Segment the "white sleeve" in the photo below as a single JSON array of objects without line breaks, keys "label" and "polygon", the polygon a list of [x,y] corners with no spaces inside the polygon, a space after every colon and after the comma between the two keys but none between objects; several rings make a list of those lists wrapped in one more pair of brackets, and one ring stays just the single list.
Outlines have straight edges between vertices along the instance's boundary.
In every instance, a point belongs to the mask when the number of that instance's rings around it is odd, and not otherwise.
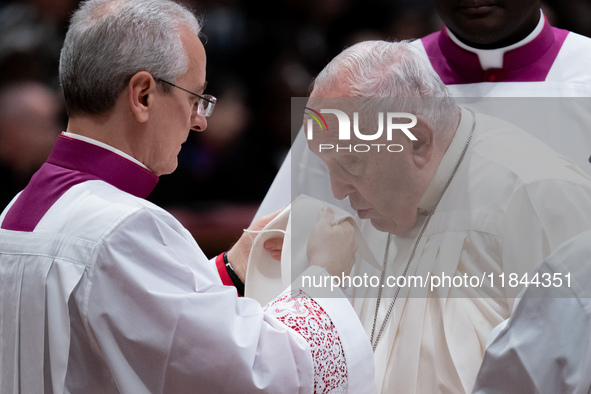
[{"label": "white sleeve", "polygon": [[[540,181],[522,185],[514,191],[507,209],[505,226],[503,227],[502,250],[503,269],[507,280],[511,274],[520,280],[524,274],[528,274],[535,270],[544,260],[564,242],[586,230],[591,229],[591,212],[588,208],[591,204],[591,190],[585,179],[581,181],[565,180]],[[516,297],[524,286],[511,286],[506,279],[504,288],[508,298]]]},{"label": "white sleeve", "polygon": [[[330,318],[323,320],[327,325],[311,335],[303,335],[263,310],[255,300],[237,297],[235,288],[222,285],[215,267],[205,257],[187,232],[170,219],[143,211],[123,221],[103,241],[97,251],[97,262],[85,285],[78,290],[76,300],[94,349],[99,350],[121,392],[177,393],[192,392],[298,392],[307,393],[312,392],[319,373],[326,377],[310,344],[320,342],[328,332],[342,342],[347,342],[337,335]],[[320,362],[321,366],[338,365],[340,356],[323,355],[329,357]],[[276,306],[287,310],[291,301],[287,299],[277,301]],[[351,319],[357,319],[352,309],[339,311]],[[304,301],[303,306],[318,312],[314,302]]]},{"label": "white sleeve", "polygon": [[[588,372],[591,365],[591,296],[590,290],[591,268],[587,263],[590,250],[591,231],[584,236],[566,243],[545,261],[537,271],[540,284],[531,285],[527,288],[506,325],[486,350],[483,361],[475,383],[474,393],[588,393],[591,388],[591,377]],[[569,281],[565,278],[569,273]],[[555,279],[561,277],[560,282]]]}]

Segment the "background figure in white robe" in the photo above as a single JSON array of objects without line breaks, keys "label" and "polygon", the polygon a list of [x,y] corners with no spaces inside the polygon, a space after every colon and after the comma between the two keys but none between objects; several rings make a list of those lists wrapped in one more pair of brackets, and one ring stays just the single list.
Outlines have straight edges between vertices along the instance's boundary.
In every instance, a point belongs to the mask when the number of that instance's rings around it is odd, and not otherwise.
[{"label": "background figure in white robe", "polygon": [[[367,41],[347,49],[332,60],[318,76],[306,107],[322,115],[326,123],[323,128],[306,116],[304,123],[310,151],[319,157],[328,169],[332,194],[339,200],[347,199],[361,220],[360,226],[377,260],[384,262],[384,270],[380,271],[363,262],[355,266],[351,275],[384,278],[375,284],[350,288],[350,295],[375,349],[376,385],[381,392],[428,393],[439,392],[470,392],[484,353],[487,336],[493,328],[510,316],[514,299],[530,272],[565,240],[591,228],[591,179],[571,162],[529,134],[507,122],[458,106],[422,52],[412,44]],[[375,116],[378,111],[415,114],[418,124],[408,129],[417,140],[395,128],[389,136],[385,119],[377,140],[367,140],[376,130]],[[353,124],[358,119],[358,128],[352,127],[350,139],[342,140],[334,108],[345,112]],[[398,144],[400,150],[391,152],[383,147]]]},{"label": "background figure in white robe", "polygon": [[[175,2],[164,0],[92,0],[83,3],[72,19],[61,54],[60,76],[69,115],[68,130],[59,137],[47,161],[0,216],[0,393],[106,393],[339,392],[373,392],[373,359],[369,342],[347,299],[315,300],[300,289],[287,290],[263,308],[254,300],[238,297],[236,285],[244,281],[247,259],[251,246],[250,236],[245,234],[229,252],[209,261],[186,229],[167,212],[145,200],[161,176],[176,170],[178,153],[190,130],[204,131],[217,99],[203,93],[206,85],[206,55],[199,38],[200,24],[192,13]],[[356,247],[354,231],[349,223],[334,225],[332,211],[322,211],[307,248],[311,275],[347,273],[353,265]],[[273,217],[266,217],[250,227],[255,232]]]},{"label": "background figure in white robe", "polygon": [[515,310],[505,326],[487,348],[474,388],[474,393],[561,393],[565,394],[576,393],[586,394],[591,391],[591,300],[591,270],[588,262],[591,255],[591,231],[587,231],[566,242],[544,261],[536,272],[539,283],[530,284],[516,303]]},{"label": "background figure in white robe", "polygon": [[[472,98],[466,101],[475,110],[504,119],[520,127],[548,144],[559,153],[570,158],[584,171],[591,174],[591,133],[588,126],[591,122],[589,99],[591,92],[591,39],[575,33],[552,27],[541,12],[539,0],[498,1],[490,5],[468,4],[459,0],[435,0],[438,14],[446,25],[439,31],[412,43],[428,56],[430,64],[449,88],[452,96]],[[333,198],[329,185],[327,172],[321,161],[310,152],[302,135],[298,134],[289,153],[255,216],[260,217],[286,205],[297,195],[304,194],[330,202],[345,209],[350,209],[346,201],[340,202]]]}]

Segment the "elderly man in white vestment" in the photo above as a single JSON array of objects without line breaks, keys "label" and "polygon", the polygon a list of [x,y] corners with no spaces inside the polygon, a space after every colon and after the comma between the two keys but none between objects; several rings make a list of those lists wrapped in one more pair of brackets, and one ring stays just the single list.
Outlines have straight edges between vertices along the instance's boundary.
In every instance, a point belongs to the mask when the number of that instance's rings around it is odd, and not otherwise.
[{"label": "elderly man in white vestment", "polygon": [[[410,43],[363,42],[345,50],[329,63],[316,79],[307,107],[323,117],[325,125],[306,119],[304,124],[310,150],[321,159],[328,169],[332,193],[337,200],[346,198],[359,217],[362,230],[378,261],[384,261],[381,272],[364,263],[357,264],[350,275],[382,278],[376,285],[350,288],[350,296],[375,350],[376,384],[378,391],[411,393],[470,392],[484,353],[487,336],[493,328],[510,316],[515,296],[523,285],[523,278],[562,242],[591,227],[591,179],[571,162],[529,134],[504,121],[458,106],[422,52]],[[370,143],[367,136],[376,133],[376,111],[398,113],[416,115],[416,125],[409,124],[407,133],[398,128]],[[343,140],[334,110],[340,108],[354,122],[359,121],[349,140]],[[391,278],[426,278],[425,287],[410,281],[387,281]],[[408,124],[409,118],[394,123]]]},{"label": "elderly man in white vestment", "polygon": [[[228,253],[208,261],[187,230],[167,212],[145,200],[158,181],[158,176],[172,172],[177,167],[177,155],[190,130],[204,131],[217,99],[205,93],[206,57],[199,36],[200,24],[191,12],[174,2],[166,0],[88,0],[74,13],[61,54],[60,76],[69,115],[67,131],[60,135],[48,160],[0,215],[0,393],[236,393],[257,392],[284,393],[336,392],[373,392],[373,360],[369,342],[349,302],[344,299],[323,300],[310,298],[300,289],[286,290],[263,309],[255,300],[237,297],[237,287],[244,280],[251,239],[244,235]],[[353,264],[356,247],[354,231],[350,224],[333,225],[333,211],[323,210],[307,247],[311,274],[346,274]],[[251,231],[262,227],[271,217],[253,224]]]}]

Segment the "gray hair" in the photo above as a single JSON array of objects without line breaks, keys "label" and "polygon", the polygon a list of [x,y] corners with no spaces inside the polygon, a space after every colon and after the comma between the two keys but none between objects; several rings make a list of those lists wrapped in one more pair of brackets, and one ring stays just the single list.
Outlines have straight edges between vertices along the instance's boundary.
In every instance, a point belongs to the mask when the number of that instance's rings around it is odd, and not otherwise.
[{"label": "gray hair", "polygon": [[[85,114],[101,115],[113,108],[117,99],[133,75],[141,71],[148,71],[153,77],[173,82],[188,70],[188,57],[184,50],[180,36],[181,29],[186,26],[198,35],[201,28],[200,23],[190,10],[170,0],[86,0],[72,17],[60,56],[59,77],[65,98],[67,111],[70,116]],[[162,87],[166,93],[172,90],[170,86],[163,84]]]},{"label": "gray hair", "polygon": [[455,116],[459,114],[459,108],[448,89],[431,66],[426,55],[408,41],[395,42],[377,41],[365,41],[347,48],[333,59],[319,74],[314,81],[313,88],[315,92],[326,92],[337,82],[346,81],[350,87],[350,96],[371,98],[366,104],[375,110],[377,106],[396,106],[397,110],[423,116],[438,129],[447,130],[453,123]]}]

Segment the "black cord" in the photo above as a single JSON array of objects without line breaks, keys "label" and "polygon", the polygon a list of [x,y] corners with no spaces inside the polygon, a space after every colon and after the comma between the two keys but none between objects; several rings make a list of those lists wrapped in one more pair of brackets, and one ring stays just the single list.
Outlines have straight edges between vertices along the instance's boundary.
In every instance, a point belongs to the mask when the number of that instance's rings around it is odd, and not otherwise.
[{"label": "black cord", "polygon": [[227,258],[227,252],[223,252],[223,258],[227,272],[230,277],[240,296],[244,296],[244,290],[245,286],[244,284],[237,275],[230,264]]}]

